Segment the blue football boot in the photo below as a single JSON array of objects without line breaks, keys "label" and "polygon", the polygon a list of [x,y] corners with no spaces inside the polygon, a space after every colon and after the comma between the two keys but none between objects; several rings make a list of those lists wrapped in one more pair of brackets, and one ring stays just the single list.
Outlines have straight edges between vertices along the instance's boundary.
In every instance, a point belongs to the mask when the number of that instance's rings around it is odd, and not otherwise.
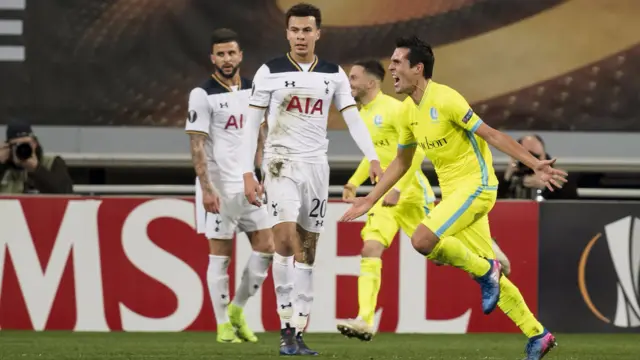
[{"label": "blue football boot", "polygon": [[298,333],[296,336],[296,341],[298,349],[298,353],[296,354],[300,355],[313,356],[318,355],[318,352],[310,349],[305,343],[302,336],[302,333]]},{"label": "blue football boot", "polygon": [[290,356],[293,355],[297,355],[298,351],[298,346],[296,340],[295,333],[295,329],[288,326],[281,330],[280,347],[280,355]]},{"label": "blue football boot", "polygon": [[488,260],[491,266],[488,272],[484,275],[475,279],[481,285],[482,299],[482,306],[484,314],[489,314],[496,308],[500,294],[500,284],[499,284],[501,273],[501,266],[499,262],[495,260]]},{"label": "blue football boot", "polygon": [[557,343],[555,338],[549,331],[545,329],[543,333],[540,335],[530,338],[526,345],[525,350],[526,356],[527,354],[526,360],[539,360],[543,358],[551,349],[557,346]]}]

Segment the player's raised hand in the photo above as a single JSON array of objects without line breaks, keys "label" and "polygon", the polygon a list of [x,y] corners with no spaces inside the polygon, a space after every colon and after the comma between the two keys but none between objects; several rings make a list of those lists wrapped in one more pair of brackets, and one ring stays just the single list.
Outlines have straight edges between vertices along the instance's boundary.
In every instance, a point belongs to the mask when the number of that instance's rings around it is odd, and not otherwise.
[{"label": "player's raised hand", "polygon": [[356,196],[356,188],[354,185],[350,184],[345,184],[347,185],[344,185],[342,196],[342,200],[345,202],[350,202],[350,200],[355,198]]},{"label": "player's raised hand", "polygon": [[373,207],[374,203],[367,197],[357,197],[349,201],[352,205],[345,213],[341,218],[340,221],[352,221],[358,218],[366,213]]},{"label": "player's raised hand", "polygon": [[218,195],[215,191],[209,192],[204,191],[206,192],[203,192],[203,205],[207,212],[217,214],[219,213],[221,208],[220,199]]},{"label": "player's raised hand", "polygon": [[370,179],[372,184],[376,184],[381,179],[383,175],[383,171],[381,167],[380,162],[377,160],[372,160],[370,163],[370,167],[369,171]]},{"label": "player's raised hand", "polygon": [[252,173],[248,173],[244,175],[244,181],[245,197],[249,203],[259,208],[262,205],[261,200],[264,194],[262,185],[258,182]]},{"label": "player's raised hand", "polygon": [[545,184],[545,185],[550,191],[554,191],[554,187],[561,188],[567,181],[566,177],[569,175],[567,173],[559,169],[553,168],[552,165],[556,162],[556,158],[548,160],[543,160],[539,161],[535,168],[533,169],[540,178]]},{"label": "player's raised hand", "polygon": [[399,201],[400,197],[400,191],[399,191],[395,189],[390,190],[388,193],[384,198],[383,201],[383,207],[392,207],[397,205]]}]

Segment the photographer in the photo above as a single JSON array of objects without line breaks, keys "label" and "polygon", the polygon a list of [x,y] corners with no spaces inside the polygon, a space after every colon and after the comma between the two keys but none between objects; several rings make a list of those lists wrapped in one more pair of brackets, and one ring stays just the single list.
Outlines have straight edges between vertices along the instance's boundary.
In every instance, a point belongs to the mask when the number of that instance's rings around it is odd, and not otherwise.
[{"label": "photographer", "polygon": [[47,194],[68,194],[73,192],[73,185],[64,160],[58,156],[51,156],[45,155],[43,149],[32,131],[30,124],[20,121],[13,121],[7,125],[6,142],[0,145],[0,194],[32,194],[36,193]]},{"label": "photographer", "polygon": [[[526,166],[512,159],[504,174],[499,184],[498,195],[499,198],[517,199],[532,199],[541,200],[541,198],[548,200],[553,199],[577,199],[577,188],[575,180],[570,176],[567,183],[560,189],[556,189],[552,192],[547,189],[544,184],[533,171]],[[540,136],[534,134],[525,136],[517,141],[535,157],[541,160],[552,158],[545,151],[544,142]]]}]

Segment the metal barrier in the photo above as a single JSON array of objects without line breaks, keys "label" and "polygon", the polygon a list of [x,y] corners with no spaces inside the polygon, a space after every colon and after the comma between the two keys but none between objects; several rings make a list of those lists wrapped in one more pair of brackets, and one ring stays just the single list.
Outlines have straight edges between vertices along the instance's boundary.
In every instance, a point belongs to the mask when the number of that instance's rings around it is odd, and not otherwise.
[{"label": "metal barrier", "polygon": [[[108,195],[112,195],[116,194],[123,195],[148,194],[181,195],[190,195],[194,194],[194,185],[74,185],[74,191],[79,194]],[[598,198],[640,198],[640,189],[623,189],[601,188],[579,188],[578,193],[579,197]],[[329,193],[330,197],[341,197],[343,187],[338,185],[329,186]],[[358,194],[366,194],[372,190],[373,186],[360,186],[357,191]],[[433,189],[436,196],[441,196],[440,188],[434,185]]]},{"label": "metal barrier", "polygon": [[[60,156],[64,158],[69,166],[98,167],[142,167],[165,168],[180,168],[193,166],[189,154],[113,154],[107,155],[103,154],[75,153],[61,153]],[[599,157],[595,158],[573,157],[558,159],[558,166],[566,171],[583,172],[640,172],[640,158],[615,158]],[[355,169],[361,160],[361,156],[329,156],[329,163],[332,169],[339,170]],[[504,170],[509,163],[509,159],[503,156],[495,156],[494,161],[494,168],[499,171]],[[422,169],[433,170],[433,165],[426,160]]]}]

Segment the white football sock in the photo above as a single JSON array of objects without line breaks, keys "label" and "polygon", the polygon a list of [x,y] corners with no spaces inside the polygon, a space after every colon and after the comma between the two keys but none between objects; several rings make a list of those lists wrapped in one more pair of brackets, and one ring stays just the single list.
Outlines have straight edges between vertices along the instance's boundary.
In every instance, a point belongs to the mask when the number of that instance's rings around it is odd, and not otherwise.
[{"label": "white football sock", "polygon": [[237,289],[232,303],[237,306],[244,307],[248,299],[258,291],[267,276],[268,270],[273,258],[273,254],[262,253],[253,251],[244,269],[241,281]]},{"label": "white football sock", "polygon": [[230,259],[226,256],[209,255],[209,263],[207,273],[207,282],[210,296],[217,324],[219,325],[229,322],[227,311],[230,296],[229,289],[229,277],[227,271]]},{"label": "white football sock", "polygon": [[313,288],[313,265],[296,262],[294,268],[294,286],[296,293],[293,310],[293,325],[295,326],[297,334],[303,332],[307,324],[314,297]]},{"label": "white football sock", "polygon": [[291,294],[293,287],[293,282],[290,275],[291,271],[290,269],[293,256],[285,257],[275,253],[273,257],[273,261],[272,272],[275,290],[277,306],[277,311],[280,317],[282,330],[291,324],[291,318],[293,311],[292,307]]}]

